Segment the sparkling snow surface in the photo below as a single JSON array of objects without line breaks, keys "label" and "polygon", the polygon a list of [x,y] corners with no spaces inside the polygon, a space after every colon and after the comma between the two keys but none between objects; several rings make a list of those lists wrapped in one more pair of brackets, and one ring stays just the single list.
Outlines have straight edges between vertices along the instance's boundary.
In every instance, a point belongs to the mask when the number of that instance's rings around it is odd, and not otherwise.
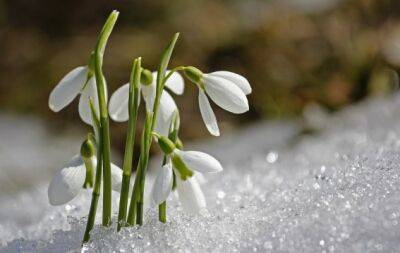
[{"label": "sparkling snow surface", "polygon": [[[271,123],[258,125],[238,132],[236,137],[226,136],[207,144],[203,143],[192,146],[217,156],[225,167],[223,172],[209,178],[202,186],[208,202],[208,211],[196,216],[189,216],[182,212],[177,201],[173,198],[168,204],[168,224],[158,223],[155,208],[147,212],[145,225],[140,228],[127,228],[116,234],[114,226],[107,230],[97,227],[92,234],[92,241],[83,248],[83,252],[380,252],[399,252],[400,245],[400,94],[385,99],[374,99],[346,109],[325,119],[318,134],[300,136],[294,123]],[[90,194],[83,194],[68,205],[56,209],[47,205],[45,191],[47,184],[43,182],[36,192],[25,192],[16,200],[8,199],[9,203],[29,203],[21,208],[43,213],[40,219],[34,221],[28,228],[10,221],[10,225],[4,224],[4,213],[9,209],[8,217],[13,217],[13,207],[9,207],[7,200],[1,199],[0,236],[3,244],[0,252],[53,252],[80,251],[80,241],[83,233],[86,210]]]}]

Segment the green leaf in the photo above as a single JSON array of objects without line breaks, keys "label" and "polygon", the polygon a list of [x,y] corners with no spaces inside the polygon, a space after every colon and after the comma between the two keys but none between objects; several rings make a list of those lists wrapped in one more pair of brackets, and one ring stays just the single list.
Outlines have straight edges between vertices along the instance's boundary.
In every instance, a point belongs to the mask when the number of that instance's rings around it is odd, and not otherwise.
[{"label": "green leaf", "polygon": [[174,48],[177,40],[179,36],[179,33],[175,33],[171,41],[166,48],[163,53],[161,59],[158,71],[157,78],[156,90],[156,94],[154,102],[153,111],[154,112],[151,129],[152,130],[154,129],[158,114],[158,110],[161,94],[163,90],[165,74],[172,54]]},{"label": "green leaf", "polygon": [[104,53],[105,48],[109,37],[112,31],[117,19],[119,15],[119,12],[115,10],[109,15],[109,16],[104,25],[100,33],[98,41],[96,47],[96,53],[101,55],[101,57]]},{"label": "green leaf", "polygon": [[177,40],[179,36],[179,33],[175,33],[171,41],[164,51],[164,52],[162,55],[158,71],[157,78],[157,88],[159,92],[163,83],[162,81],[163,81],[171,56]]},{"label": "green leaf", "polygon": [[89,106],[91,111],[92,119],[92,120],[94,124],[95,129],[99,130],[100,128],[99,116],[98,116],[94,105],[93,102],[92,98],[89,98]]}]

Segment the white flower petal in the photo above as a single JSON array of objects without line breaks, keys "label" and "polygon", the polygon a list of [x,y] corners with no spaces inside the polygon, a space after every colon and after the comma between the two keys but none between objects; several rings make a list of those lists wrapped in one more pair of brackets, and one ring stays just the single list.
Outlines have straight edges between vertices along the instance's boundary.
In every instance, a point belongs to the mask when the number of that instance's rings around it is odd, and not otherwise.
[{"label": "white flower petal", "polygon": [[202,173],[213,173],[222,171],[223,169],[221,165],[218,160],[217,160],[213,157],[205,153],[197,151],[183,151],[175,148],[174,153],[180,156],[184,162],[190,169],[195,170]]},{"label": "white flower petal", "polygon": [[86,174],[86,169],[82,159],[78,154],[70,160],[52,179],[48,188],[48,195],[49,201],[51,205],[61,205],[66,203],[70,201],[77,196],[77,195],[82,188],[85,180]]},{"label": "white flower petal", "polygon": [[230,81],[226,79],[219,77],[207,74],[203,76],[205,87],[206,92],[215,103],[222,108],[230,112],[238,114],[246,112],[249,108],[248,101],[245,95],[241,89]]},{"label": "white flower petal", "polygon": [[158,170],[158,173],[152,189],[152,196],[153,202],[157,205],[158,205],[165,201],[168,197],[172,189],[173,183],[173,179],[172,164],[168,163]]},{"label": "white flower petal", "polygon": [[245,94],[246,95],[250,94],[252,91],[252,89],[247,79],[244,77],[238,74],[228,71],[216,71],[209,74],[212,75],[226,79],[230,81],[239,87]]},{"label": "white flower petal", "polygon": [[127,121],[129,118],[129,112],[128,108],[129,98],[129,83],[127,83],[122,86],[115,91],[111,97],[109,103],[109,114],[111,118],[115,121],[120,122]]},{"label": "white flower petal", "polygon": [[[184,80],[182,76],[177,72],[174,72],[169,78],[166,82],[165,85],[167,87],[174,93],[178,95],[182,95],[184,91]],[[171,71],[167,71],[166,74],[167,74]]]},{"label": "white flower petal", "polygon": [[92,125],[92,116],[89,103],[89,98],[93,99],[92,100],[97,113],[98,115],[99,110],[98,97],[96,84],[95,79],[93,76],[88,82],[83,90],[82,90],[79,102],[79,114],[82,120],[86,123],[90,125]]},{"label": "white flower petal", "polygon": [[[146,179],[144,193],[144,210],[146,210],[149,208],[154,206],[154,204],[152,200],[152,190],[156,177],[155,173],[148,171],[150,172],[146,175]],[[134,183],[133,184],[135,176],[134,174],[132,177],[132,178],[130,192],[132,192],[133,187]]]},{"label": "white flower petal", "polygon": [[112,189],[115,191],[119,192],[121,191],[122,179],[122,170],[116,165],[112,163],[111,164],[111,171]]},{"label": "white flower petal", "polygon": [[180,201],[184,210],[190,213],[198,213],[202,209],[206,208],[206,203],[204,195],[195,177],[191,177],[184,181],[178,176],[176,177],[177,189],[176,187],[179,197]]},{"label": "white flower petal", "polygon": [[202,118],[208,130],[211,134],[215,136],[219,136],[220,134],[216,118],[214,113],[211,107],[207,97],[204,92],[205,91],[199,90],[199,98],[198,96],[200,110]]},{"label": "white flower petal", "polygon": [[156,85],[154,81],[154,76],[153,78],[153,83],[149,85],[142,85],[141,88],[142,94],[145,101],[147,111],[153,111],[154,102],[156,94]]},{"label": "white flower petal", "polygon": [[207,181],[207,180],[203,174],[199,172],[195,171],[194,172],[194,176],[200,185],[202,185],[206,183]]},{"label": "white flower petal", "polygon": [[73,100],[79,93],[83,87],[87,77],[87,67],[80,66],[74,69],[67,74],[57,85],[50,94],[48,103],[51,110],[55,112],[59,111],[72,102]]},{"label": "white flower petal", "polygon": [[168,92],[164,90],[161,96],[160,101],[159,109],[158,110],[157,123],[155,127],[155,131],[159,134],[164,136],[168,136],[169,131],[174,114],[177,109],[176,103],[175,102],[172,97]]}]

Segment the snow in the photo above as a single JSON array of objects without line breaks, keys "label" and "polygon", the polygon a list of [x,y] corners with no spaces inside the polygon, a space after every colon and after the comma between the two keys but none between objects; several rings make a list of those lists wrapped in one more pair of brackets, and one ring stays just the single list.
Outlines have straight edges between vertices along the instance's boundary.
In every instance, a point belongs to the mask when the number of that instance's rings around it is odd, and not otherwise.
[{"label": "snow", "polygon": [[[400,183],[400,93],[389,97],[371,99],[330,116],[321,115],[313,135],[300,135],[300,122],[271,122],[255,125],[233,134],[201,143],[193,143],[187,148],[200,150],[215,155],[222,163],[225,169],[222,173],[210,176],[202,186],[207,198],[208,211],[196,216],[184,214],[174,196],[168,203],[168,224],[162,224],[157,221],[156,209],[147,210],[145,226],[138,228],[125,228],[119,233],[115,232],[115,227],[105,229],[98,226],[93,230],[91,242],[83,247],[82,252],[329,252],[397,252],[400,245]],[[60,252],[79,251],[90,196],[90,192],[83,193],[68,205],[55,208],[46,203],[46,182],[38,182],[37,191],[23,191],[13,197],[1,196],[0,226],[1,252]],[[22,208],[27,210],[29,225],[20,217],[14,217],[14,212]],[[159,160],[151,162],[155,170]]]}]

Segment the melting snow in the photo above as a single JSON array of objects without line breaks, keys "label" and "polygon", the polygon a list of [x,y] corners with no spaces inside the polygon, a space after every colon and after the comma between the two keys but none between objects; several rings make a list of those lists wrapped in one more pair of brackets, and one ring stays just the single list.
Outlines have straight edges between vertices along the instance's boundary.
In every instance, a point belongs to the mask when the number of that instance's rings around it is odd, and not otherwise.
[{"label": "melting snow", "polygon": [[[150,208],[146,215],[146,224],[140,228],[127,228],[116,234],[114,226],[108,229],[96,227],[92,234],[92,241],[83,248],[83,252],[187,252],[378,252],[397,252],[400,246],[400,94],[390,97],[370,100],[326,118],[321,131],[316,135],[300,136],[295,123],[285,122],[260,124],[237,133],[211,142],[194,145],[197,149],[209,152],[221,160],[225,170],[220,174],[208,178],[203,188],[207,197],[208,211],[195,217],[184,214],[173,196],[168,204],[168,224],[162,224],[157,221],[157,212]],[[67,206],[55,208],[48,206],[45,196],[46,182],[36,187],[37,191],[27,191],[19,194],[17,198],[1,197],[0,226],[1,252],[56,252],[79,251],[90,193],[83,194]],[[38,219],[29,219],[29,227],[20,217],[14,219],[14,210],[26,209],[30,215],[41,214]]]}]

